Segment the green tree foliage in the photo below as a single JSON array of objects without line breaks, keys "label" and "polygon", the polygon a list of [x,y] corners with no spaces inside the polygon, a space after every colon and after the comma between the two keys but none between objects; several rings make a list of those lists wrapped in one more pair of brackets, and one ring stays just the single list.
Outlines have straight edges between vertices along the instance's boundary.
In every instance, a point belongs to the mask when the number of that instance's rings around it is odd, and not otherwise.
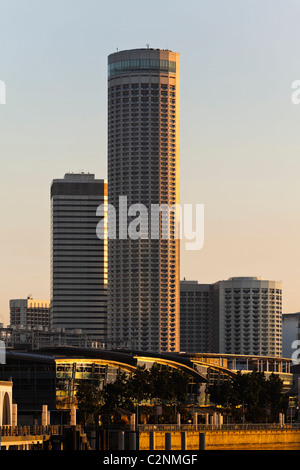
[{"label": "green tree foliage", "polygon": [[117,375],[115,382],[107,384],[104,390],[104,409],[111,410],[116,408],[120,408],[128,410],[133,412],[134,406],[131,394],[130,377],[126,373],[122,373]]},{"label": "green tree foliage", "polygon": [[92,385],[87,381],[82,381],[78,387],[76,396],[77,396],[78,409],[81,419],[85,421],[88,415],[93,415],[96,421],[98,415],[104,413],[109,413],[121,409],[132,412],[135,410],[137,404],[141,404],[142,402],[166,404],[181,404],[185,403],[187,396],[189,381],[188,375],[179,370],[159,365],[155,363],[150,369],[146,369],[145,366],[138,366],[134,374],[119,373],[114,383],[109,383],[104,387],[103,391]]},{"label": "green tree foliage", "polygon": [[94,422],[98,422],[98,419],[101,412],[102,406],[104,402],[104,396],[102,391],[97,386],[92,384],[87,380],[82,380],[78,385],[76,393],[77,405],[78,409],[79,421],[86,423],[89,416],[93,416]]},{"label": "green tree foliage", "polygon": [[177,369],[173,369],[166,366],[162,367],[155,363],[151,369],[146,369],[145,366],[139,366],[133,375],[120,374],[114,383],[107,384],[104,391],[104,395],[105,407],[110,408],[119,407],[131,411],[134,409],[134,403],[139,403],[143,401],[174,403],[183,403],[186,399],[189,381],[187,375]]},{"label": "green tree foliage", "polygon": [[285,412],[288,407],[288,397],[282,393],[283,384],[281,378],[276,375],[272,373],[267,384],[269,388],[268,394],[269,394],[270,407],[271,411],[271,419],[272,421],[276,420],[280,412]]},{"label": "green tree foliage", "polygon": [[243,413],[246,419],[251,422],[256,422],[268,420],[272,421],[277,420],[278,413],[286,410],[286,401],[282,391],[283,387],[283,382],[277,375],[271,374],[268,379],[263,372],[254,371],[250,373],[243,374],[239,371],[235,377],[218,385],[210,386],[208,390],[211,402],[222,406],[231,410],[232,415],[236,417],[239,413]]},{"label": "green tree foliage", "polygon": [[150,371],[144,366],[138,366],[135,372],[128,381],[128,385],[133,399],[138,402],[151,399],[152,394],[153,390],[152,381],[152,377]]}]

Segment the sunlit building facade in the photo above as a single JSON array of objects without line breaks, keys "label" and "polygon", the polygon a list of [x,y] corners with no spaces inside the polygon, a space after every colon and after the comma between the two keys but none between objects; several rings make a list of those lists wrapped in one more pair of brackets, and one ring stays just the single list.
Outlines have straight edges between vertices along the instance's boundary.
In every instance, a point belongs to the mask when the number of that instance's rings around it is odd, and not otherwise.
[{"label": "sunlit building facade", "polygon": [[213,339],[213,352],[233,354],[276,356],[280,357],[282,353],[282,283],[278,281],[265,280],[258,277],[234,277],[227,280],[223,280],[213,284],[213,296],[214,300],[213,313],[214,334]]},{"label": "sunlit building facade", "polygon": [[50,300],[33,299],[30,295],[25,299],[10,299],[10,326],[19,326],[31,328],[37,327],[50,328]]},{"label": "sunlit building facade", "polygon": [[[152,205],[170,207],[179,203],[179,159],[180,65],[179,54],[170,51],[146,48],[117,52],[108,56],[108,203],[116,209],[116,238],[108,237],[108,347],[135,348],[142,350],[159,352],[172,351],[179,351],[179,241],[176,236],[176,216],[171,210],[169,238],[162,236],[161,220],[157,223],[159,236],[153,238],[154,223],[150,216]],[[140,229],[141,236],[135,239],[127,235],[127,226],[133,217],[127,217],[128,211],[134,204],[144,205],[148,213],[148,224]],[[121,207],[120,196],[126,197],[125,204]]]}]

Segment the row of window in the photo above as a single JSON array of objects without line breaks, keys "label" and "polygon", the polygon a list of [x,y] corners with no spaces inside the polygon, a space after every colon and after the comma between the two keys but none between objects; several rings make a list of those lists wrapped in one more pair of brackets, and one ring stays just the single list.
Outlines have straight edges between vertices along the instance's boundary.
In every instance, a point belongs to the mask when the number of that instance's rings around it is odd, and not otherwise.
[{"label": "row of window", "polygon": [[155,59],[130,59],[118,61],[108,64],[108,78],[112,78],[112,77],[122,73],[131,73],[135,72],[139,73],[143,71],[163,73],[176,73],[176,62],[174,61]]},{"label": "row of window", "polygon": [[109,87],[108,92],[110,94],[116,91],[116,92],[132,90],[137,90],[141,89],[142,91],[152,89],[150,90],[154,90],[158,91],[159,89],[164,90],[168,90],[168,89],[174,92],[175,90],[175,85],[162,84],[154,83],[148,84],[150,83],[130,83],[132,84],[127,84],[111,86]]}]

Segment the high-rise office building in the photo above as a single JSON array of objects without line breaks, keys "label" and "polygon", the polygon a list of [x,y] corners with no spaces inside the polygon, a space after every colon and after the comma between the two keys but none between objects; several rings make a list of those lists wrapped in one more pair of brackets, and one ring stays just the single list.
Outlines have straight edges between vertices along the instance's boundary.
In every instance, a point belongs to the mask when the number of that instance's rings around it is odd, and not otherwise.
[{"label": "high-rise office building", "polygon": [[[161,226],[162,216],[158,224],[150,215],[152,207],[172,206],[179,203],[179,159],[180,65],[179,54],[166,50],[145,48],[116,52],[108,56],[108,202],[116,209],[116,240],[109,235],[108,244],[108,338],[110,347],[135,348],[142,350],[158,352],[179,350],[179,304],[180,300],[179,273],[179,241],[175,233],[176,215],[170,210],[170,236],[166,237]],[[140,236],[135,238],[125,232],[132,218],[127,210],[136,210],[134,204],[139,204],[147,209],[148,218],[146,227],[142,222]]]},{"label": "high-rise office building", "polygon": [[98,238],[96,230],[99,219],[96,214],[98,206],[104,204],[107,198],[107,183],[103,180],[95,179],[94,174],[65,174],[63,179],[54,179],[51,186],[51,327],[67,330],[81,330],[102,343],[106,341],[107,309],[107,241]]},{"label": "high-rise office building", "polygon": [[212,313],[212,289],[210,284],[200,284],[196,281],[191,281],[185,280],[180,282],[180,349],[182,352],[195,353],[206,353],[210,352],[211,346],[211,337],[212,327],[211,323]]},{"label": "high-rise office building", "polygon": [[282,283],[278,281],[265,280],[258,277],[233,277],[227,280],[220,281],[212,285],[213,291],[213,323],[214,327],[213,344],[213,352],[232,354],[282,356]]}]

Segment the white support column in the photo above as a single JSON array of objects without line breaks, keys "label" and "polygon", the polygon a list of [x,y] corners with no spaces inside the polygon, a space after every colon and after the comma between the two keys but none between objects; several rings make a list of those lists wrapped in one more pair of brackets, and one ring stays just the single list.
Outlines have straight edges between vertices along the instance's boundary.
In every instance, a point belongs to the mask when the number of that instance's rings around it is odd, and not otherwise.
[{"label": "white support column", "polygon": [[47,405],[43,405],[42,408],[42,426],[47,426],[48,414],[48,409]]},{"label": "white support column", "polygon": [[2,426],[2,422],[3,416],[2,417],[3,411],[3,393],[4,392],[0,391],[0,426]]},{"label": "white support column", "polygon": [[281,427],[283,427],[285,422],[285,417],[283,413],[279,413],[279,423]]},{"label": "white support column", "polygon": [[132,414],[130,417],[130,429],[131,431],[135,431],[136,429],[136,414]]},{"label": "white support column", "polygon": [[71,408],[71,426],[76,426],[76,409],[74,405],[72,405]]},{"label": "white support column", "polygon": [[17,426],[17,404],[12,404],[12,427],[13,427]]}]

